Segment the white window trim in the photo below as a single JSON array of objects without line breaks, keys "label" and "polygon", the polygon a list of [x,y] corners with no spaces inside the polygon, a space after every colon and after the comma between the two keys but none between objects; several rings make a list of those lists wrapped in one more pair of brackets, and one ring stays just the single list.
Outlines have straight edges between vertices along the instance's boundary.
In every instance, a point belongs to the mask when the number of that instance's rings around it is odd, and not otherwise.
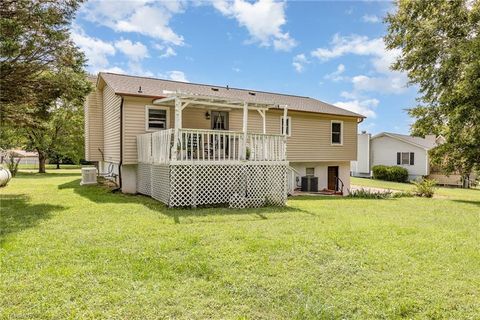
[{"label": "white window trim", "polygon": [[[415,164],[410,164],[411,162],[411,153],[415,153],[414,152],[406,151],[408,152],[398,151],[399,154],[400,152],[400,164],[398,164],[396,165],[403,166],[415,166]],[[406,164],[403,163],[403,154],[408,154],[408,163]]]},{"label": "white window trim", "polygon": [[170,129],[170,107],[153,105],[146,105],[145,108],[145,131],[148,132],[154,132],[159,131],[165,129],[150,129],[149,126],[149,110],[151,109],[162,110],[166,110],[166,129]]},{"label": "white window trim", "polygon": [[[343,142],[344,128],[343,121],[337,120],[331,120],[330,129],[330,142],[332,146],[343,146]],[[332,124],[334,123],[338,123],[341,125],[340,138],[340,143],[333,143],[332,138],[332,133],[333,135],[332,128]]]},{"label": "white window trim", "polygon": [[[292,121],[291,116],[287,116],[287,120],[288,124],[287,129],[287,137],[291,137],[292,127]],[[281,116],[280,119],[280,134],[283,134],[283,129],[282,131],[283,123],[283,116]]]}]

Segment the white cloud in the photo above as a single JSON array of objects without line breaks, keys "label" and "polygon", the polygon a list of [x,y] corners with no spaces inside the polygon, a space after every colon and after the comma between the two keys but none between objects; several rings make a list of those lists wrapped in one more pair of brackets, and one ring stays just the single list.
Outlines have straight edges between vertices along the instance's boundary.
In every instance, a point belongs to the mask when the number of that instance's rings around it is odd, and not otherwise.
[{"label": "white cloud", "polygon": [[161,58],[166,58],[170,57],[175,56],[177,55],[176,51],[170,46],[166,46],[159,44],[154,44],[153,47],[159,51],[162,52],[159,56]]},{"label": "white cloud", "polygon": [[107,72],[119,74],[127,74],[127,72],[123,69],[117,66],[113,66],[115,67],[111,67],[104,69],[103,69],[99,71],[106,72]]},{"label": "white cloud", "polygon": [[97,38],[88,36],[81,28],[77,26],[73,26],[71,34],[71,38],[78,47],[84,52],[87,59],[88,69],[89,72],[94,73],[107,69],[109,64],[109,56],[115,55],[116,50],[112,44]]},{"label": "white cloud", "polygon": [[171,47],[167,47],[165,51],[166,52],[162,54],[161,53],[160,58],[166,58],[170,57],[175,56],[177,55],[176,51]]},{"label": "white cloud", "polygon": [[238,73],[239,71],[240,73],[241,69],[237,67],[232,67],[232,69],[233,71]]},{"label": "white cloud", "polygon": [[324,76],[325,79],[327,79],[337,82],[345,79],[345,77],[341,75],[345,72],[345,67],[343,64],[339,64],[337,67],[336,71],[333,72]]},{"label": "white cloud", "polygon": [[212,5],[225,16],[236,19],[240,25],[247,29],[251,37],[250,42],[259,42],[261,46],[273,46],[275,50],[288,51],[292,49],[298,43],[291,37],[288,32],[282,32],[282,26],[286,23],[285,12],[285,2],[280,2],[272,0],[260,0],[254,3],[243,0],[236,0],[232,2],[224,0],[215,0]]},{"label": "white cloud", "polygon": [[120,51],[126,55],[130,60],[137,61],[141,60],[147,57],[148,57],[148,51],[147,47],[140,42],[136,42],[134,43],[131,41],[127,39],[123,39],[115,42],[115,47]]},{"label": "white cloud", "polygon": [[364,15],[362,18],[363,21],[369,23],[377,23],[381,21],[381,20],[378,16],[374,15]]},{"label": "white cloud", "polygon": [[325,61],[348,54],[364,55],[368,56],[368,55],[380,57],[385,54],[386,49],[382,38],[369,39],[367,36],[352,35],[343,37],[338,34],[335,34],[331,42],[331,48],[318,48],[310,53],[311,55],[323,61]]},{"label": "white cloud", "polygon": [[145,35],[175,45],[182,45],[184,41],[183,37],[175,33],[169,25],[172,15],[183,11],[184,1],[160,1],[142,0],[140,1],[124,1],[120,2],[112,1],[96,1],[88,2],[81,10],[87,20],[106,26],[117,32],[133,32]]},{"label": "white cloud", "polygon": [[351,111],[371,118],[375,118],[376,114],[374,110],[378,105],[379,104],[379,100],[375,99],[367,99],[363,100],[358,100],[342,101],[334,103],[334,105]]},{"label": "white cloud", "polygon": [[305,64],[307,64],[311,62],[306,58],[305,54],[297,54],[293,59],[293,60],[292,64],[296,71],[299,73],[303,72],[305,68]]},{"label": "white cloud", "polygon": [[354,87],[354,91],[360,92],[363,91],[399,94],[404,92],[406,89],[407,76],[403,74],[393,75],[393,74],[388,77],[371,77],[363,75],[359,75],[352,78],[352,82]]},{"label": "white cloud", "polygon": [[171,70],[173,71],[167,71],[169,72],[159,74],[158,77],[162,78],[166,78],[171,80],[185,82],[189,82],[184,72],[176,70]]},{"label": "white cloud", "polygon": [[389,93],[398,94],[402,93],[406,90],[407,78],[406,74],[392,71],[390,67],[397,57],[401,54],[401,50],[387,50],[384,42],[382,38],[369,39],[368,37],[359,35],[343,36],[335,34],[329,48],[318,48],[310,53],[312,56],[317,58],[322,61],[326,61],[349,54],[371,57],[370,61],[374,71],[380,75],[374,77],[363,75],[359,75],[352,78],[352,82],[356,91],[376,91],[382,93]]}]

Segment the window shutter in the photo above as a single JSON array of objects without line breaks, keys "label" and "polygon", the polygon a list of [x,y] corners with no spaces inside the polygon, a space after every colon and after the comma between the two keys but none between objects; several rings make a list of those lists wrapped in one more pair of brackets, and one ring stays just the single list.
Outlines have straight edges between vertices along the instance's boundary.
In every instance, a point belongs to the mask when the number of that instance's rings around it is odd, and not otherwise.
[{"label": "window shutter", "polygon": [[399,152],[397,152],[397,165],[400,165],[401,163],[401,153]]},{"label": "window shutter", "polygon": [[410,154],[410,165],[414,165],[414,154],[412,151]]}]

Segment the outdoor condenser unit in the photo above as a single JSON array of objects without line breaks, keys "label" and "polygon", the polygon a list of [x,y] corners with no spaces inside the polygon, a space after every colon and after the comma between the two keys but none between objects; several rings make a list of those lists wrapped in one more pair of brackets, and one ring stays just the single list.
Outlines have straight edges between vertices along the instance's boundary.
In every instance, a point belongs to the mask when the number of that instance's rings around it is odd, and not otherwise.
[{"label": "outdoor condenser unit", "polygon": [[80,185],[90,185],[97,184],[97,169],[94,167],[84,167],[81,169],[82,173],[82,179]]},{"label": "outdoor condenser unit", "polygon": [[318,177],[310,176],[305,176],[301,178],[301,191],[308,192],[317,192],[318,190]]}]

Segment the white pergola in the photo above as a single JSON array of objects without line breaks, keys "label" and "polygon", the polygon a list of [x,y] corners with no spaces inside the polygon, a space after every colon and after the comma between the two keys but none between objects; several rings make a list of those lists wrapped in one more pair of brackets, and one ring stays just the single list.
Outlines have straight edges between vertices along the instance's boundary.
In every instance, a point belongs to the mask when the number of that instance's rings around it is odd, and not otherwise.
[{"label": "white pergola", "polygon": [[[177,92],[173,92],[171,93],[167,93],[166,97],[154,100],[152,104],[159,105],[174,105],[174,114],[175,120],[174,124],[175,136],[178,136],[178,130],[182,128],[182,117],[183,111],[187,106],[203,108],[209,107],[216,108],[232,108],[243,109],[243,121],[242,130],[244,137],[244,141],[246,141],[248,129],[248,110],[256,110],[260,115],[262,119],[263,134],[266,134],[266,110],[275,108],[283,110],[283,120],[282,133],[286,138],[287,134],[287,120],[288,106],[276,104],[274,102],[262,103],[254,103],[236,99],[207,95],[201,95]],[[176,144],[177,139],[175,139],[173,144]],[[174,145],[174,150],[176,150],[176,145]]]},{"label": "white pergola", "polygon": [[206,108],[204,107],[225,108],[234,108],[243,109],[243,132],[246,133],[248,125],[248,110],[256,110],[262,118],[263,126],[263,133],[266,134],[266,110],[274,108],[282,108],[284,113],[283,122],[284,120],[282,134],[287,135],[286,126],[288,107],[287,105],[280,105],[273,102],[263,103],[250,103],[245,101],[222,97],[205,95],[199,95],[183,93],[171,93],[167,97],[154,100],[152,104],[159,105],[163,105],[173,103],[175,114],[175,129],[182,129],[182,111],[188,106]]}]

